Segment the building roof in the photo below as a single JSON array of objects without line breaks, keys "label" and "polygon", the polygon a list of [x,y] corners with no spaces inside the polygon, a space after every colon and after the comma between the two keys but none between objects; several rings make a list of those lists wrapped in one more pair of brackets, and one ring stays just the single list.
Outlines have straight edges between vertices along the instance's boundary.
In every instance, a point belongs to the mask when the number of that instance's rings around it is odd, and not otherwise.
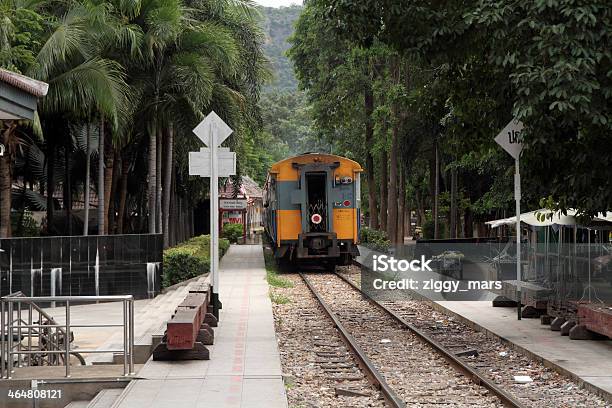
[{"label": "building roof", "polygon": [[[238,196],[245,196],[250,199],[263,198],[263,191],[261,187],[249,176],[244,175],[240,178],[242,182]],[[227,179],[220,193],[221,197],[231,198],[235,196],[234,191],[234,186],[230,179]]]},{"label": "building roof", "polygon": [[[553,212],[547,209],[539,209],[539,210],[522,213],[520,218],[521,222],[533,226],[550,226],[555,225],[572,226],[577,224],[576,216],[577,212],[575,210],[569,209],[565,215],[561,211]],[[612,224],[612,211],[608,211],[607,213],[600,213],[591,219],[591,222],[597,224]],[[516,216],[512,217],[485,222],[492,227],[490,228],[496,228],[505,225],[514,225],[516,222]]]},{"label": "building roof", "polygon": [[49,85],[47,83],[33,79],[23,75],[4,69],[0,68],[0,80],[9,84],[36,97],[41,97],[47,94]]}]

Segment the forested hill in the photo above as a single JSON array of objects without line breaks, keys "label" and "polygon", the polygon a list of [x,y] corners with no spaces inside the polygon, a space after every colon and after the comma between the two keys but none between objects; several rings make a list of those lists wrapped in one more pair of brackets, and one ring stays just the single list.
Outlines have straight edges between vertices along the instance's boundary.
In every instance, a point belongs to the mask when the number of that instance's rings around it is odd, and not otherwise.
[{"label": "forested hill", "polygon": [[294,34],[294,22],[298,19],[303,7],[295,6],[277,8],[259,7],[262,17],[260,24],[266,36],[264,51],[267,58],[271,61],[274,81],[265,86],[259,103],[263,118],[263,129],[240,146],[246,159],[241,162],[242,170],[263,186],[268,170],[273,163],[288,157],[308,151],[329,152],[329,147],[323,144],[315,135],[310,105],[304,92],[297,90],[297,80],[294,74],[293,65],[284,53],[291,47],[287,40]]},{"label": "forested hill", "polygon": [[285,54],[290,45],[287,40],[293,33],[293,25],[299,16],[303,6],[293,5],[294,6],[276,8],[268,7],[260,7],[263,18],[262,26],[266,35],[266,42],[264,48],[265,53],[271,61],[275,78],[273,82],[268,88],[279,90],[295,90],[297,87],[297,81],[294,75],[292,65]]}]

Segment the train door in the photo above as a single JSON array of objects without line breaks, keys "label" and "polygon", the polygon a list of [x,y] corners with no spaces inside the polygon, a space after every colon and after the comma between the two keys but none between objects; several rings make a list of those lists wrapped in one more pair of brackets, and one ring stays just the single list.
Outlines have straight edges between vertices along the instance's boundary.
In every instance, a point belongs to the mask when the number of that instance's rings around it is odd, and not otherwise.
[{"label": "train door", "polygon": [[310,172],[305,174],[306,186],[306,190],[308,225],[308,232],[327,232],[328,227],[327,200],[327,174],[324,172]]}]

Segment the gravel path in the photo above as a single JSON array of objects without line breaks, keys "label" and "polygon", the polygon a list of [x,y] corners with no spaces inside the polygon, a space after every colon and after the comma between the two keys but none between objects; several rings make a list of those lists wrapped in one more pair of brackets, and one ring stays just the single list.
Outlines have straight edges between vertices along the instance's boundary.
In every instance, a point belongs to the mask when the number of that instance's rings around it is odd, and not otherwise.
[{"label": "gravel path", "polygon": [[285,375],[286,391],[290,408],[365,407],[385,407],[386,405],[380,394],[365,377],[352,355],[342,341],[336,329],[298,275],[282,275],[293,283],[294,288],[270,288],[274,294],[286,297],[290,302],[283,304],[273,304],[274,317],[283,371]]},{"label": "gravel path", "polygon": [[[612,405],[597,395],[579,386],[575,382],[538,362],[518,352],[494,336],[477,331],[453,317],[435,310],[428,301],[406,299],[404,294],[401,300],[380,302],[388,308],[396,312],[406,320],[451,350],[467,354],[461,358],[472,367],[486,374],[489,378],[527,406],[538,408],[558,407],[577,408],[607,407],[612,408]],[[356,267],[340,268],[339,272],[359,285],[361,274],[360,269]],[[514,375],[526,375],[532,378],[533,382],[526,384],[519,384],[514,381]]]}]

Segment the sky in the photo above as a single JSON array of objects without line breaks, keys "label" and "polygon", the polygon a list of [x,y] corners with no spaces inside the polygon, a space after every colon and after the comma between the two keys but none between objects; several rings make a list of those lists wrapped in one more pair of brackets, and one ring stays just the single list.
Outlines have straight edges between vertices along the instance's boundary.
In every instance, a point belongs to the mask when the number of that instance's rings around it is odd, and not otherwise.
[{"label": "sky", "polygon": [[255,0],[255,2],[261,5],[269,7],[273,7],[288,6],[294,4],[302,4],[302,0]]}]

